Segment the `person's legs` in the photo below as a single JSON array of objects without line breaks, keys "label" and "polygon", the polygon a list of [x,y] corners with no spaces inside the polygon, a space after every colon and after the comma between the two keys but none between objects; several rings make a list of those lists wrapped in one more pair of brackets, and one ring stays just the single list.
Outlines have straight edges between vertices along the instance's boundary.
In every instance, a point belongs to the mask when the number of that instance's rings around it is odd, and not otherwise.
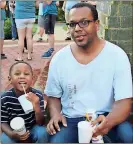
[{"label": "person's legs", "polygon": [[0,34],[0,49],[1,59],[6,59],[7,58],[3,52],[4,38],[4,20],[0,20],[0,27],[1,25]]},{"label": "person's legs", "polygon": [[45,33],[48,34],[48,40],[49,46],[49,50],[42,55],[42,58],[49,58],[52,54],[54,50],[54,40],[55,42],[54,37],[54,30],[56,19],[56,15],[46,15],[45,20]]},{"label": "person's legs", "polygon": [[13,15],[10,11],[10,16],[12,29],[12,38],[13,40],[17,39],[17,30],[16,26],[15,19],[13,16]]},{"label": "person's legs", "polygon": [[19,53],[17,60],[22,60],[23,59],[23,55],[24,43],[25,35],[26,31],[25,33],[26,29],[27,28],[20,28],[16,29],[18,30],[18,46],[19,50],[18,55]]},{"label": "person's legs", "polygon": [[31,54],[33,51],[33,42],[32,29],[33,25],[35,21],[35,19],[33,18],[29,19],[28,19],[27,23],[26,34],[27,45],[28,53],[27,59],[30,60],[32,60],[32,55]]},{"label": "person's legs", "polygon": [[39,33],[39,39],[36,41],[38,42],[42,41],[42,37],[44,33],[45,35],[45,22],[44,24],[45,17],[43,16],[39,16],[38,21],[39,30],[38,35]]},{"label": "person's legs", "polygon": [[59,132],[58,131],[55,135],[51,135],[50,138],[50,143],[78,143],[78,126],[77,128],[78,122],[85,120],[85,118],[66,118],[67,122],[67,127],[63,127],[61,124],[60,127],[61,128]]},{"label": "person's legs", "polygon": [[1,136],[1,143],[3,144],[7,144],[16,143],[16,141],[7,136],[5,133],[2,133]]},{"label": "person's legs", "polygon": [[32,59],[31,53],[33,49],[33,43],[32,32],[32,28],[27,28],[26,31],[26,38],[27,42],[28,56],[27,57],[29,60]]},{"label": "person's legs", "polygon": [[43,126],[35,125],[30,132],[31,133],[30,137],[32,141],[32,142],[37,143],[47,143],[48,141],[49,134],[47,132],[45,127]]}]

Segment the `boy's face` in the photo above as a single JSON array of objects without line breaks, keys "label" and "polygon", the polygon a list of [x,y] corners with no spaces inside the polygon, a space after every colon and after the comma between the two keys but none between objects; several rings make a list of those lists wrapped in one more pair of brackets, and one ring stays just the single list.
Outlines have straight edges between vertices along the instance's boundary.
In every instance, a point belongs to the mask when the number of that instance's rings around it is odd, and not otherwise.
[{"label": "boy's face", "polygon": [[23,85],[26,91],[30,86],[31,86],[33,78],[32,72],[30,68],[27,64],[21,63],[17,64],[13,67],[13,68],[11,72],[11,74],[10,78],[11,82],[15,89],[22,92],[23,90]]}]

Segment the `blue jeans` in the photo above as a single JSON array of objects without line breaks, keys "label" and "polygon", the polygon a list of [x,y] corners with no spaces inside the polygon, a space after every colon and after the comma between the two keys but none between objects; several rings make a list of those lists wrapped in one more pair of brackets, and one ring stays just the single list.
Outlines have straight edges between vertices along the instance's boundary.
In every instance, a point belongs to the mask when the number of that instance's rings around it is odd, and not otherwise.
[{"label": "blue jeans", "polygon": [[[43,126],[35,125],[30,131],[30,138],[33,143],[47,143],[48,141],[48,134],[45,127]],[[1,141],[2,143],[6,143],[10,144],[11,143],[16,143],[19,142],[15,140],[10,138],[11,137],[9,137],[4,133],[2,133],[1,137]]]},{"label": "blue jeans", "polygon": [[[78,130],[77,126],[78,122],[85,120],[85,118],[81,117],[83,118],[66,118],[67,120],[67,126],[66,128],[61,125],[60,126],[61,130],[54,135],[51,135],[50,138],[50,143],[78,143]],[[115,142],[132,143],[133,141],[133,126],[129,123],[126,121],[122,123],[112,129],[108,134],[103,137],[105,143]]]},{"label": "blue jeans", "polygon": [[12,13],[10,11],[10,16],[12,29],[12,38],[13,38],[17,39],[18,37],[17,30],[16,26],[15,19]]}]

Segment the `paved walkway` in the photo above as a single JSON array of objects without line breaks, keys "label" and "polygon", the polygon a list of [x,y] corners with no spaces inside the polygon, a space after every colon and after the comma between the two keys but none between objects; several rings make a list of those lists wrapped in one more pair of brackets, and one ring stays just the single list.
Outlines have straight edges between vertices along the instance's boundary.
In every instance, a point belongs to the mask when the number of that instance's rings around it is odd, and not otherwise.
[{"label": "paved walkway", "polygon": [[[42,59],[41,57],[42,53],[48,49],[48,43],[45,41],[41,42],[36,42],[38,35],[35,35],[34,38],[34,42],[33,46],[34,50],[33,55],[33,60],[31,61],[27,61],[27,55],[28,54],[24,53],[24,60],[30,63],[34,70],[34,77],[33,86],[37,87],[38,89],[43,90],[44,86],[44,82],[42,81],[42,77],[44,77],[45,82],[46,80],[47,74],[43,76],[43,72],[45,68],[45,67],[50,60],[51,59]],[[11,86],[8,80],[8,74],[10,66],[16,61],[14,60],[17,56],[18,44],[17,45],[18,41],[17,40],[15,41],[9,40],[5,40],[4,45],[4,53],[7,55],[8,59],[2,60],[1,63],[1,91],[4,91],[10,87],[12,87]],[[69,43],[71,42],[66,42],[64,41],[65,37],[65,33],[66,33],[63,29],[64,24],[56,24],[55,31],[55,50],[57,51]],[[44,35],[44,39],[46,40],[45,37]]]}]

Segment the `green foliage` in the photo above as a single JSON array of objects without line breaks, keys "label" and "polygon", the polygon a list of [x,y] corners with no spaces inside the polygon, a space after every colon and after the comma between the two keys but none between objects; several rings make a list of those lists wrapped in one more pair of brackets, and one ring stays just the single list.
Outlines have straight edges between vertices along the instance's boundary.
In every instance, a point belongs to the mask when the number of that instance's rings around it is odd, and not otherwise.
[{"label": "green foliage", "polygon": [[4,31],[5,35],[5,39],[11,39],[12,38],[11,29],[11,23],[10,18],[8,18],[5,20]]},{"label": "green foliage", "polygon": [[61,22],[65,21],[65,16],[64,12],[61,7],[58,7],[58,12],[57,21],[63,21]]},{"label": "green foliage", "polygon": [[34,24],[32,29],[32,33],[34,36],[37,30],[37,26],[39,25],[35,24]]}]

